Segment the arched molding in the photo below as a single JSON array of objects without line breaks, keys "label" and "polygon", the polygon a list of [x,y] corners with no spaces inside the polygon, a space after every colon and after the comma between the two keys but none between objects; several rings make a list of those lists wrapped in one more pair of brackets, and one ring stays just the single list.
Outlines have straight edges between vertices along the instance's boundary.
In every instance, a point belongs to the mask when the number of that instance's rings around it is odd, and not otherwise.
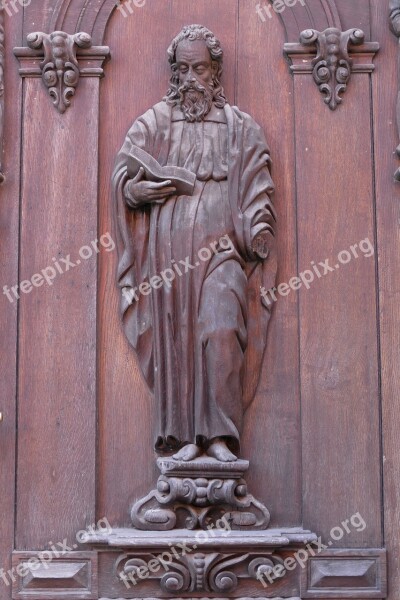
[{"label": "arched molding", "polygon": [[[103,45],[108,22],[116,8],[116,0],[57,0],[55,8],[44,25],[49,32],[59,30],[73,34],[83,30],[92,36],[93,44]],[[293,42],[298,42],[301,31],[311,28],[322,31],[329,27],[342,28],[335,0],[307,0],[306,7],[298,3],[292,8],[287,7],[284,12],[279,15],[286,33],[286,41]]]}]

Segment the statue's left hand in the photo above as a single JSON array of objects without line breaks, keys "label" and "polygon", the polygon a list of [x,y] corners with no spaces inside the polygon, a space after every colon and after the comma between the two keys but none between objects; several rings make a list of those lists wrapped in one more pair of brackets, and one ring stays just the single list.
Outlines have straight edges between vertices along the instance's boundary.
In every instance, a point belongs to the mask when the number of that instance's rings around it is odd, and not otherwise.
[{"label": "statue's left hand", "polygon": [[264,260],[268,257],[269,253],[269,245],[271,238],[270,234],[265,230],[257,233],[252,242],[252,249],[256,256],[262,260]]}]

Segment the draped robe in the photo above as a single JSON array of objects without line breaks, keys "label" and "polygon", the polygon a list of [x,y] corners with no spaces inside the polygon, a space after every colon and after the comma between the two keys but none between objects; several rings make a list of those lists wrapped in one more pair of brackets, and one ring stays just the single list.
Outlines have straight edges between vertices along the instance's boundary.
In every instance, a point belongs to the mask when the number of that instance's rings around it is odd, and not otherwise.
[{"label": "draped robe", "polygon": [[[146,382],[156,399],[157,413],[156,448],[160,452],[177,448],[186,443],[208,444],[213,438],[223,437],[234,452],[238,450],[244,410],[250,403],[256,390],[265,347],[267,327],[270,314],[269,306],[261,304],[260,287],[270,288],[274,285],[276,270],[274,231],[275,215],[270,197],[274,187],[269,172],[270,156],[262,131],[250,116],[227,104],[222,110],[214,107],[201,123],[187,123],[180,109],[160,102],[134,122],[117,157],[113,177],[113,187],[118,216],[119,236],[118,284],[122,289],[122,315],[125,333],[136,352]],[[194,196],[172,196],[163,203],[132,209],[126,204],[127,158],[134,144],[153,156],[161,165],[182,166],[197,174]],[[170,283],[134,297],[128,293],[174,265],[183,272]],[[252,248],[253,240],[260,231],[267,232],[269,253],[267,261],[261,261]],[[181,262],[188,258],[192,267],[186,270]]]}]

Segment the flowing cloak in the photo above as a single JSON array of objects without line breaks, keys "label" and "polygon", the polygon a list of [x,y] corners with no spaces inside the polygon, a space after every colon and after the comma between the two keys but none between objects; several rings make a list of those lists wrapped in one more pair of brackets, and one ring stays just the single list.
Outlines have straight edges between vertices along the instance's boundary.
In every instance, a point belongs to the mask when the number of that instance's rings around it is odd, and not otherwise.
[{"label": "flowing cloak", "polygon": [[[122,291],[122,319],[127,338],[137,353],[141,369],[148,386],[156,398],[158,418],[156,448],[162,452],[189,442],[205,443],[214,437],[225,437],[233,450],[238,450],[243,414],[255,395],[265,349],[270,307],[260,294],[261,288],[270,289],[276,281],[276,250],[274,240],[275,213],[270,197],[274,189],[269,171],[270,157],[262,130],[249,115],[227,104],[220,112],[227,135],[226,181],[218,181],[205,177],[197,180],[194,196],[170,197],[164,204],[154,204],[134,210],[127,207],[124,189],[127,180],[127,157],[134,144],[150,154],[162,165],[177,165],[173,127],[180,110],[160,102],[134,122],[117,157],[112,182],[118,221],[118,283]],[[176,278],[169,284],[138,294],[138,287],[174,265]],[[260,231],[268,232],[268,259],[262,262],[252,249],[253,240]],[[194,152],[200,142],[194,138],[188,151]],[[213,252],[204,251],[199,262],[199,250],[212,246]],[[191,269],[182,266],[186,259],[190,259]],[[217,243],[223,236],[231,245]],[[215,135],[220,124],[212,123],[215,128]]]},{"label": "flowing cloak", "polygon": [[389,1],[390,19],[394,19],[400,16],[400,0],[391,0]]}]

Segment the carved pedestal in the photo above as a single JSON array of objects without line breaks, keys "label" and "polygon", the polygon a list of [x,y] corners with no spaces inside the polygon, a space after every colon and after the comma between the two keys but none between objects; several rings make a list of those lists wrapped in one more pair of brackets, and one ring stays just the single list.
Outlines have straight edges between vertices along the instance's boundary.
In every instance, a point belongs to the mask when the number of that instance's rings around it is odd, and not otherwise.
[{"label": "carved pedestal", "polygon": [[[112,572],[112,593],[121,597],[134,590],[135,597],[186,597],[197,594],[213,597],[239,597],[243,596],[266,597],[265,588],[269,587],[275,596],[284,592],[292,596],[297,592],[299,573],[289,573],[284,559],[317,539],[314,533],[300,529],[266,530],[270,519],[269,511],[261,502],[248,493],[244,474],[249,466],[249,461],[220,462],[206,455],[191,461],[179,461],[169,458],[159,458],[157,463],[161,473],[155,489],[134,504],[131,511],[134,528],[114,529],[111,533],[99,531],[85,535],[85,543],[101,547],[106,572]],[[108,590],[111,582],[109,578],[104,584],[104,589]]]},{"label": "carved pedestal", "polygon": [[228,523],[230,528],[236,530],[250,530],[264,529],[268,526],[270,518],[269,511],[263,504],[248,493],[246,482],[243,477],[249,466],[249,461],[240,460],[233,462],[223,463],[208,457],[201,457],[192,461],[178,461],[167,458],[159,458],[157,463],[161,473],[156,488],[145,497],[134,504],[130,515],[135,528],[147,530],[170,530],[176,528],[186,528],[192,530],[198,528],[205,529],[216,526],[222,518]]}]

